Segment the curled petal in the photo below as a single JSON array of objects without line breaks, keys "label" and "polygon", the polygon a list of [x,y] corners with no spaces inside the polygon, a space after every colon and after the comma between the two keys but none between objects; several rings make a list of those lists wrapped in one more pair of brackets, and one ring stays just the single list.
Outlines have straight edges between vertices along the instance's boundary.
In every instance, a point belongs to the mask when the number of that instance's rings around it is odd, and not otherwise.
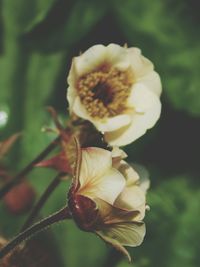
[{"label": "curled petal", "polygon": [[93,121],[93,123],[99,131],[105,132],[109,132],[118,129],[120,127],[122,127],[129,124],[131,121],[131,116],[127,114],[122,114],[111,118],[109,118],[102,120]]},{"label": "curled petal", "polygon": [[73,63],[76,74],[76,75],[81,76],[95,69],[104,62],[104,61],[106,57],[106,47],[102,45],[94,45],[78,57],[76,57],[73,59]]},{"label": "curled petal", "polygon": [[130,187],[126,187],[123,191],[118,197],[114,203],[115,206],[118,207],[122,209],[126,209],[130,211],[133,210],[139,211],[139,214],[135,220],[141,220],[144,218],[146,207],[146,201],[144,192],[141,190],[139,186],[132,186]]},{"label": "curled petal", "polygon": [[110,118],[100,119],[96,120],[89,115],[86,109],[82,103],[81,102],[79,97],[77,96],[74,101],[74,103],[72,106],[72,111],[77,115],[82,118],[86,120],[88,120],[93,123],[98,130],[103,132],[107,132],[112,131],[129,124],[131,121],[131,116],[127,114],[123,114]]},{"label": "curled petal", "polygon": [[129,246],[134,247],[139,246],[142,242],[144,238],[145,234],[145,226],[143,222],[138,223],[134,222],[122,222],[124,223],[120,223],[109,225],[109,227],[105,227],[103,230],[95,232],[100,236],[100,237],[113,246],[118,250],[128,257],[129,261],[131,260],[130,256],[127,251],[123,246]]},{"label": "curled petal", "polygon": [[[86,120],[87,120],[91,121],[92,119],[84,106],[81,102],[79,97],[77,96],[74,97],[73,93],[68,93],[71,95],[69,96],[73,98],[73,101],[70,102],[73,103],[69,106],[71,106],[71,111],[72,111],[78,116]],[[72,91],[74,90],[70,90],[70,92]]]},{"label": "curled petal", "polygon": [[110,168],[104,175],[95,177],[88,182],[83,188],[80,188],[79,192],[80,194],[85,195],[93,199],[94,198],[99,198],[111,204],[113,204],[116,199],[120,193],[121,193],[125,186],[125,180],[122,174],[117,170],[113,168]]},{"label": "curled petal", "polygon": [[112,64],[113,67],[115,67],[120,70],[126,70],[130,65],[129,55],[128,50],[127,50],[120,46],[116,44],[109,44],[106,49],[107,53],[107,59],[110,64]]},{"label": "curled petal", "polygon": [[80,185],[78,192],[79,194],[84,195],[93,199],[94,197],[100,198],[106,201],[111,204],[113,203],[118,196],[122,191],[125,185],[125,180],[122,174],[117,170],[112,167],[112,153],[104,149],[92,147],[82,149],[82,157],[80,169],[80,174],[78,178]]},{"label": "curled petal", "polygon": [[141,51],[139,48],[133,47],[128,49],[129,57],[130,63],[131,61],[131,66],[135,75],[136,80],[144,76],[148,73],[152,71],[154,67],[151,61],[146,58],[147,57],[142,56]]},{"label": "curled petal", "polygon": [[88,184],[92,181],[95,181],[95,178],[101,176],[106,173],[106,172],[112,165],[112,157],[111,152],[104,149],[93,147],[88,147],[90,148],[86,148],[82,149],[82,159],[81,163],[80,176],[79,178],[81,187],[83,187]]},{"label": "curled petal", "polygon": [[146,193],[150,186],[149,172],[148,171],[145,167],[139,164],[133,163],[135,164],[130,164],[132,165],[139,175],[139,179],[138,184],[141,190],[145,193]]},{"label": "curled petal", "polygon": [[[126,158],[127,156],[127,154],[122,150],[117,147],[113,147],[112,154],[112,159],[113,167],[117,169],[119,169],[120,165],[121,165],[122,159]],[[123,174],[121,171],[120,172]]]},{"label": "curled petal", "polygon": [[118,158],[123,159],[127,157],[127,155],[123,150],[116,146],[114,146],[112,152],[112,157],[114,158]]},{"label": "curled petal", "polygon": [[160,102],[158,96],[147,88],[144,84],[140,83],[136,83],[132,88],[132,90],[128,100],[129,106],[133,106],[136,113],[144,113],[148,111],[155,106],[156,106],[157,102]]},{"label": "curled petal", "polygon": [[125,209],[121,209],[112,205],[101,199],[95,199],[95,202],[97,206],[99,213],[99,218],[97,224],[99,228],[103,227],[106,225],[122,222],[127,221],[134,221],[137,216],[139,215],[139,211],[134,210],[132,211],[127,210]]},{"label": "curled petal", "polygon": [[145,234],[145,224],[142,222],[122,222],[124,223],[119,223],[110,225],[101,231],[103,232],[103,233],[111,238],[115,238],[121,245],[125,246],[129,246],[134,247],[139,246],[142,242],[144,238]]},{"label": "curled petal", "polygon": [[138,82],[143,84],[158,96],[162,95],[161,94],[162,88],[160,77],[157,72],[153,71],[149,73],[140,79],[139,78]]},{"label": "curled petal", "polygon": [[131,257],[129,253],[126,249],[126,248],[121,245],[116,239],[112,238],[107,235],[106,235],[101,231],[96,231],[96,234],[103,240],[107,243],[112,246],[118,251],[124,255],[126,258],[127,256],[128,261],[131,262]]},{"label": "curled petal", "polygon": [[112,145],[116,145],[121,146],[128,144],[137,139],[145,133],[147,129],[152,128],[160,116],[161,108],[161,104],[159,98],[153,93],[149,91],[142,85],[138,85],[137,90],[133,90],[132,98],[132,102],[130,101],[131,105],[135,105],[136,113],[132,117],[132,122],[127,126],[122,127],[118,130],[111,132],[105,132],[105,138],[108,143]]},{"label": "curled petal", "polygon": [[126,179],[126,187],[132,186],[136,184],[138,182],[139,178],[140,178],[138,174],[128,163],[123,160],[121,160],[119,165],[118,168],[118,169],[123,175]]}]

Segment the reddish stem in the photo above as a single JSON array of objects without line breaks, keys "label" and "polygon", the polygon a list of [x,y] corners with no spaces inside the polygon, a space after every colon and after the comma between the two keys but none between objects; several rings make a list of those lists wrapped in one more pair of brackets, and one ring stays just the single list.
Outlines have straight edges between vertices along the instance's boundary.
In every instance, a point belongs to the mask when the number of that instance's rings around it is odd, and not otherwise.
[{"label": "reddish stem", "polygon": [[46,157],[58,144],[58,143],[60,140],[61,136],[58,136],[55,140],[50,143],[37,157],[31,162],[21,171],[11,180],[6,183],[0,190],[0,199],[2,199],[7,192],[13,187],[17,184],[23,179],[25,178],[23,177],[32,170],[35,164],[36,164]]},{"label": "reddish stem", "polygon": [[12,240],[0,250],[0,260],[14,249],[22,242],[28,239],[35,234],[43,230],[47,227],[57,222],[59,222],[63,220],[71,218],[71,216],[67,207],[64,207],[64,208],[44,219],[36,223],[23,232],[22,232]]}]

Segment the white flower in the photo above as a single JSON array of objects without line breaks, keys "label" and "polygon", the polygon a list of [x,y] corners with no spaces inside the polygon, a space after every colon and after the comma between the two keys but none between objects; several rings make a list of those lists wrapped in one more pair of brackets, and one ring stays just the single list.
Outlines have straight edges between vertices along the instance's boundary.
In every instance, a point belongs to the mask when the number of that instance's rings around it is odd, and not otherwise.
[{"label": "white flower", "polygon": [[132,142],[144,134],[146,130],[154,126],[160,115],[161,109],[161,104],[159,99],[161,92],[161,84],[159,76],[154,70],[153,64],[146,58],[142,55],[140,49],[136,48],[130,48],[122,47],[116,44],[111,44],[107,46],[101,45],[96,45],[90,48],[83,54],[73,59],[68,79],[69,86],[67,94],[67,98],[69,103],[70,112],[74,113],[78,116],[91,122],[100,131],[104,133],[105,139],[110,145],[123,146]]},{"label": "white flower", "polygon": [[134,247],[140,245],[143,240],[145,233],[145,226],[142,220],[145,216],[146,204],[146,199],[145,195],[148,186],[144,189],[138,175],[121,157],[124,157],[124,153],[116,150],[113,153],[104,149],[93,147],[85,148],[78,152],[76,167],[76,173],[68,197],[69,208],[74,219],[77,224],[82,230],[94,232],[104,240],[126,255],[130,261],[130,257],[124,246],[129,246]]}]

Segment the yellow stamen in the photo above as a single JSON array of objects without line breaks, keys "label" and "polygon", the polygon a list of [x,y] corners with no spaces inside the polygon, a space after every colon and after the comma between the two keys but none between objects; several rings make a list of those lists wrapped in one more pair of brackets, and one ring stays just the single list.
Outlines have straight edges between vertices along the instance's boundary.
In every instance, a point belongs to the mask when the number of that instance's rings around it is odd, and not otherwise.
[{"label": "yellow stamen", "polygon": [[121,71],[115,68],[102,67],[100,69],[82,76],[78,81],[77,85],[78,91],[81,101],[92,118],[103,118],[112,117],[122,113],[127,109],[127,99],[130,94],[131,86],[134,82],[132,70],[128,69],[124,71]]}]

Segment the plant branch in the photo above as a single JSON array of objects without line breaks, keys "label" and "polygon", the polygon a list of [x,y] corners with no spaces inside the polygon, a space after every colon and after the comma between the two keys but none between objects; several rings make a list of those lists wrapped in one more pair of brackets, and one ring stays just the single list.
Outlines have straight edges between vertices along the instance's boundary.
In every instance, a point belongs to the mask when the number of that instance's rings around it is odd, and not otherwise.
[{"label": "plant branch", "polygon": [[44,219],[36,223],[23,232],[22,232],[12,240],[0,250],[0,260],[14,249],[22,242],[28,239],[35,234],[43,230],[47,227],[57,222],[59,222],[63,220],[71,218],[71,216],[69,212],[68,207],[64,207],[64,208]]},{"label": "plant branch", "polygon": [[31,162],[21,171],[11,180],[4,185],[0,190],[0,199],[2,199],[7,192],[14,186],[20,182],[24,177],[24,176],[32,170],[35,164],[36,164],[46,157],[57,145],[61,137],[62,136],[58,136],[55,140],[50,143],[37,157]]},{"label": "plant branch", "polygon": [[61,177],[65,175],[64,173],[60,173],[56,175],[56,176],[51,182],[39,199],[37,203],[36,203],[27,219],[22,228],[21,231],[23,231],[29,227],[34,221],[34,220],[38,215],[39,212],[44,205],[45,203],[48,199],[52,192],[56,189],[59,184],[61,180]]}]

